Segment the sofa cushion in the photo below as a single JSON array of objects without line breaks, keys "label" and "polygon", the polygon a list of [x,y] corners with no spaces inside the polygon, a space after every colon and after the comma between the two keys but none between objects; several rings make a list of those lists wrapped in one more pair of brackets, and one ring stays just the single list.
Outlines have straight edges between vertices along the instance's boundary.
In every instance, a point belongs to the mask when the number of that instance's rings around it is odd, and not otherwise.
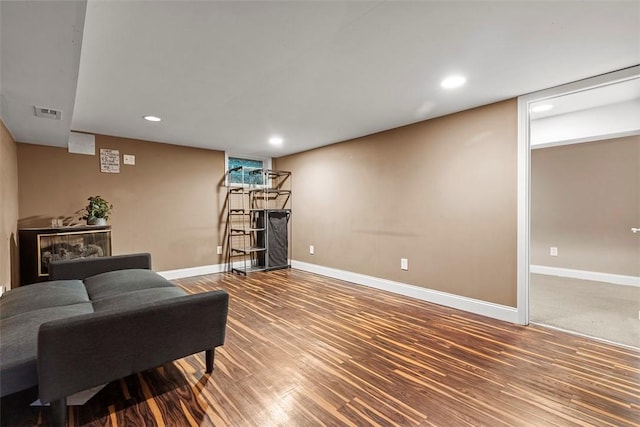
[{"label": "sofa cushion", "polygon": [[41,309],[90,302],[86,289],[82,282],[78,280],[63,280],[65,281],[46,282],[20,287],[11,290],[5,293],[0,300],[0,319],[6,319],[23,313]]},{"label": "sofa cushion", "polygon": [[108,272],[96,275],[85,279],[84,284],[90,298],[94,303],[102,299],[109,298],[119,295],[146,289],[155,288],[170,288],[175,286],[160,275],[150,270],[142,269],[128,269]]},{"label": "sofa cushion", "polygon": [[0,395],[6,395],[38,384],[37,369],[37,338],[40,325],[45,322],[77,315],[90,313],[94,311],[83,283],[78,280],[64,280],[66,281],[46,282],[21,287],[11,290],[4,294],[0,300]]},{"label": "sofa cushion", "polygon": [[95,312],[101,312],[114,309],[122,309],[127,307],[138,306],[180,296],[189,295],[183,290],[175,286],[173,287],[162,287],[138,290],[138,291],[129,292],[98,300],[93,303]]},{"label": "sofa cushion", "polygon": [[[94,312],[91,302],[81,302],[68,305],[33,310],[3,318],[0,324],[0,336],[1,340],[0,353],[0,395],[6,395],[38,384],[37,361],[37,342],[40,325],[49,321]],[[13,290],[1,298],[4,306],[4,297],[8,297]],[[55,299],[55,292],[50,292],[50,298]]]}]

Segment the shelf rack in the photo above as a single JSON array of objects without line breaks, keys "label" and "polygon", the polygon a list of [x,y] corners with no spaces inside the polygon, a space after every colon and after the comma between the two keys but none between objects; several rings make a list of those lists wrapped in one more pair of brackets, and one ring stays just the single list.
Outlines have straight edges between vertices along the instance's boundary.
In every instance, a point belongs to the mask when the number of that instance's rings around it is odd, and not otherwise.
[{"label": "shelf rack", "polygon": [[[291,173],[286,171],[278,171],[267,169],[257,169],[240,166],[227,171],[227,271],[246,275],[248,272],[290,268],[291,238],[291,227],[290,223],[291,209]],[[232,183],[231,174],[241,178]]]}]

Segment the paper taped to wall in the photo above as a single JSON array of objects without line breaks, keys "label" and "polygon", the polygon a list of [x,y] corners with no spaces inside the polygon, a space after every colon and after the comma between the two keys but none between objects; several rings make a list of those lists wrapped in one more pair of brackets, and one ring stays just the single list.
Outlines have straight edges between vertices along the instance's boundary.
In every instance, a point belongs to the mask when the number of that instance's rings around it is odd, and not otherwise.
[{"label": "paper taped to wall", "polygon": [[120,173],[120,159],[119,150],[107,149],[100,149],[100,162],[101,172],[108,173]]}]

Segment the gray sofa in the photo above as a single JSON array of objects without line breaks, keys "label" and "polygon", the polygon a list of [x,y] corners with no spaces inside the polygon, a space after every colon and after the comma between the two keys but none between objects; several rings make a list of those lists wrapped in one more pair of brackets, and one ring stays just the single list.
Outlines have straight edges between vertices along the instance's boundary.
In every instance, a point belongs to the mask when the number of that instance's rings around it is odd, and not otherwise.
[{"label": "gray sofa", "polygon": [[151,258],[149,254],[128,255],[57,262],[50,264],[50,281],[21,287],[6,292],[0,300],[0,397],[36,386],[40,400],[45,403],[51,402],[54,423],[63,425],[67,422],[66,396],[202,351],[206,352],[206,372],[213,372],[214,348],[224,343],[228,305],[228,294],[221,290],[190,295],[151,270]]}]

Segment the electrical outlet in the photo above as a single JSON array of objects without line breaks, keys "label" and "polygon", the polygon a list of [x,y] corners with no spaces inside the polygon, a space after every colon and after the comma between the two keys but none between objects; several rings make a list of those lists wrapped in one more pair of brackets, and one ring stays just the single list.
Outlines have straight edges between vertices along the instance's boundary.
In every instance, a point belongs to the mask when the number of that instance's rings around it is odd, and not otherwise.
[{"label": "electrical outlet", "polygon": [[222,246],[217,246],[217,253],[218,255],[222,254],[222,248],[223,250]]},{"label": "electrical outlet", "polygon": [[399,267],[403,270],[408,270],[408,259],[404,258],[401,258],[401,267]]},{"label": "electrical outlet", "polygon": [[556,247],[550,247],[550,256],[558,257],[558,248]]},{"label": "electrical outlet", "polygon": [[309,247],[309,252],[312,256],[314,253],[314,247],[315,246],[311,245]]}]

